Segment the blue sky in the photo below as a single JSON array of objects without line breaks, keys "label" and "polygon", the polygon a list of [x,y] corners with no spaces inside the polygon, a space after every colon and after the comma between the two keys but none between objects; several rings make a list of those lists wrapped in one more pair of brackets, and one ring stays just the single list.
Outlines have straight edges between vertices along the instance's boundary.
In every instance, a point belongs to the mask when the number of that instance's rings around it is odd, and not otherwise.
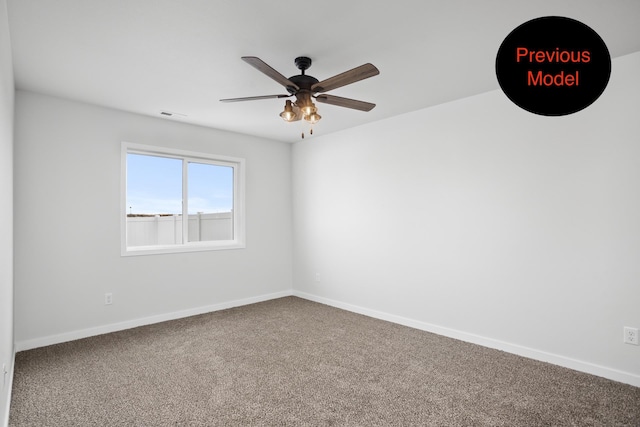
[{"label": "blue sky", "polygon": [[[163,157],[134,154],[129,153],[127,157],[127,213],[140,214],[180,214],[182,210],[182,160]],[[189,214],[194,214],[198,212],[229,212],[233,205],[233,168],[226,166],[221,166],[198,163],[188,163],[188,199]]]}]

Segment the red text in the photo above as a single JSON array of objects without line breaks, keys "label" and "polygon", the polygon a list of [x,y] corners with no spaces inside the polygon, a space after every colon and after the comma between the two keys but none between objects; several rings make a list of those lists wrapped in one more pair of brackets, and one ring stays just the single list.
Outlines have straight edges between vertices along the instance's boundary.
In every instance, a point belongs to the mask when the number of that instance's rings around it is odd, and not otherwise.
[{"label": "red text", "polygon": [[533,71],[528,71],[527,76],[527,86],[579,86],[579,71],[577,71],[573,74],[567,73],[563,71],[555,75],[549,74],[545,74],[541,71],[538,71],[535,75]]},{"label": "red text", "polygon": [[530,63],[570,63],[589,63],[591,59],[590,51],[586,50],[582,51],[576,51],[560,50],[560,48],[550,51],[540,51],[530,50],[525,47],[518,47],[516,50],[516,62],[527,61]]}]

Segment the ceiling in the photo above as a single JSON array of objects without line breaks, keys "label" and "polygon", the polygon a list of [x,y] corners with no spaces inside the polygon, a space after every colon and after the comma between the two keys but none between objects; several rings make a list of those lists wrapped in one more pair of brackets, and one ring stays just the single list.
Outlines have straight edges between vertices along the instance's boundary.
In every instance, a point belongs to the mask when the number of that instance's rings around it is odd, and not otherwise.
[{"label": "ceiling", "polygon": [[494,58],[502,41],[517,26],[536,17],[554,15],[572,17],[592,27],[605,41],[613,58],[640,50],[640,0],[516,0],[398,0],[394,1],[350,0],[291,1],[281,0],[7,0],[16,84],[18,88],[157,117],[164,111],[179,113],[168,119],[290,142],[300,141],[301,131],[309,131],[305,122],[286,123],[278,116],[284,105],[282,98],[236,103],[221,103],[218,99],[287,93],[280,85],[239,59],[243,56],[257,56],[287,77],[299,74],[293,58],[308,55],[314,62],[306,73],[322,80],[370,61],[379,68],[381,75],[333,90],[330,94],[377,103],[370,113],[318,103],[322,120],[313,128],[316,136],[497,89]]}]

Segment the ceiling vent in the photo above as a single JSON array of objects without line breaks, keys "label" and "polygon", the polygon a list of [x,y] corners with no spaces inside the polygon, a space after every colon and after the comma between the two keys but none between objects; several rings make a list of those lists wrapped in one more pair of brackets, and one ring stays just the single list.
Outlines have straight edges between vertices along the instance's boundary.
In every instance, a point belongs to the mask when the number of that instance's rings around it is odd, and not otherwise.
[{"label": "ceiling vent", "polygon": [[159,113],[162,116],[169,117],[182,118],[186,118],[187,116],[188,115],[169,111],[164,110]]}]

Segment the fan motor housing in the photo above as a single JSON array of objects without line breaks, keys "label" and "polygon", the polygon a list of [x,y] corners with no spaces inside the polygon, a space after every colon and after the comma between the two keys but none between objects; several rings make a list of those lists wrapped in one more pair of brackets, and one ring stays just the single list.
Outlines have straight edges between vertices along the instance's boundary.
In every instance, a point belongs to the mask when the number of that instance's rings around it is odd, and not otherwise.
[{"label": "fan motor housing", "polygon": [[[289,78],[290,81],[294,83],[302,90],[310,91],[312,85],[319,82],[319,80],[312,76],[306,75],[297,75]],[[290,94],[295,94],[296,90],[291,87],[286,87]]]},{"label": "fan motor housing", "polygon": [[290,81],[297,85],[301,89],[297,90],[293,87],[287,86],[286,88],[289,93],[293,95],[297,93],[306,91],[311,93],[311,86],[320,81],[314,77],[306,75],[305,71],[311,66],[312,62],[311,58],[303,56],[295,58],[294,63],[296,64],[297,68],[301,70],[301,74],[289,78]]}]

